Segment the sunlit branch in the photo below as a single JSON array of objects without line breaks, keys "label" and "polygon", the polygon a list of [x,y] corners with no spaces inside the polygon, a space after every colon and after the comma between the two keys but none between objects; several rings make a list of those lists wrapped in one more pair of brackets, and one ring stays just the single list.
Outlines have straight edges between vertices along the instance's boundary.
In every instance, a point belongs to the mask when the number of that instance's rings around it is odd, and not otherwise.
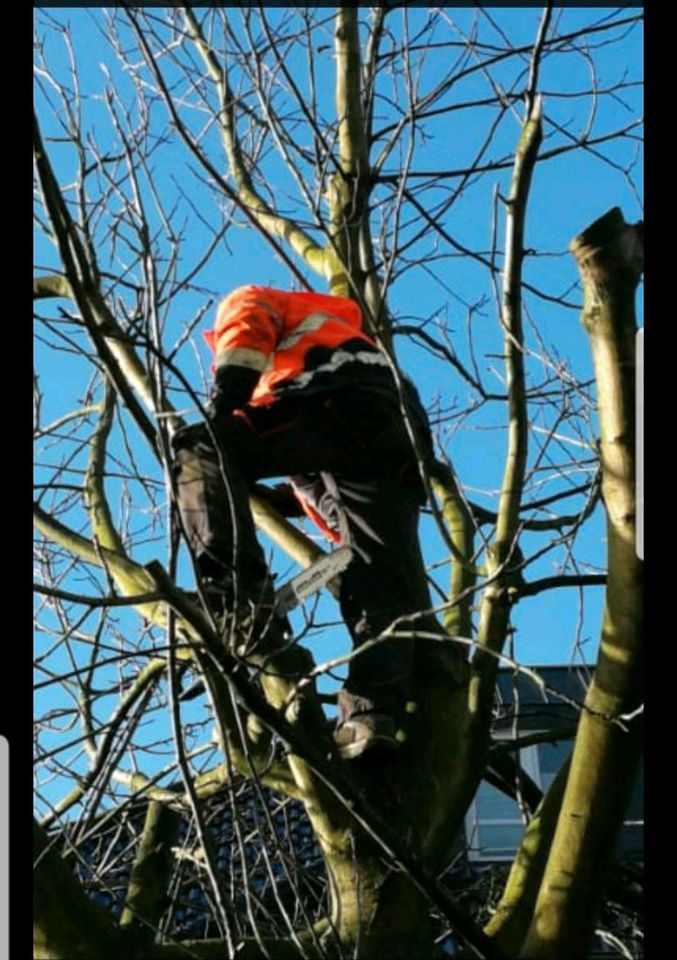
[{"label": "sunlit branch", "polygon": [[317,272],[322,274],[324,270],[324,251],[297,224],[271,210],[256,191],[245,163],[236,131],[235,101],[229,86],[226,69],[219,64],[215,54],[206,41],[191,7],[183,7],[182,11],[187,29],[217,89],[219,101],[218,117],[225,149],[239,204],[251,211],[266,232],[284,239],[303,260]]}]

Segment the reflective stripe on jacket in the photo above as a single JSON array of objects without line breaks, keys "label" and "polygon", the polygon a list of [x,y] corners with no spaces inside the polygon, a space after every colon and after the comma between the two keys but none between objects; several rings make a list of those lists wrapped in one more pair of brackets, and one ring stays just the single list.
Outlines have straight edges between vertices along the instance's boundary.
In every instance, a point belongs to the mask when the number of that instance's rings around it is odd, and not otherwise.
[{"label": "reflective stripe on jacket", "polygon": [[205,338],[214,352],[214,370],[228,364],[248,368],[262,374],[249,403],[256,406],[269,404],[283,394],[329,389],[358,375],[361,381],[372,379],[370,372],[378,381],[391,380],[388,362],[362,328],[362,318],[359,306],[352,299],[309,292],[289,292],[263,286],[247,285],[236,289],[219,304],[213,331],[205,332]]}]

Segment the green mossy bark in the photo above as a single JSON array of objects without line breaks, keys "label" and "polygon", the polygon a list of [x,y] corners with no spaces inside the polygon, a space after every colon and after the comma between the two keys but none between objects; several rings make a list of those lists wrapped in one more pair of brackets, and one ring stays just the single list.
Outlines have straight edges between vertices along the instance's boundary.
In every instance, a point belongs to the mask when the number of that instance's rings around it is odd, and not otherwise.
[{"label": "green mossy bark", "polygon": [[528,826],[511,868],[504,892],[493,916],[485,928],[486,934],[493,937],[508,957],[516,956],[528,931],[560,811],[569,768],[568,761],[559,771]]}]

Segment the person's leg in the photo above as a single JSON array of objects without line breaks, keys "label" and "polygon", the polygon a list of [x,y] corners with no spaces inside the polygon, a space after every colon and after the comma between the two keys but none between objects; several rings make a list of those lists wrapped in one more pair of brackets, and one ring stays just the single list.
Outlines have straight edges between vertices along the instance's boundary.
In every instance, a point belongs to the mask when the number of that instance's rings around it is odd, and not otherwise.
[{"label": "person's leg", "polygon": [[417,597],[413,583],[412,566],[415,561],[420,501],[416,492],[400,482],[387,480],[357,481],[335,478],[350,534],[349,542],[356,554],[341,580],[340,603],[343,617],[351,633],[356,651],[366,642],[376,641],[350,661],[347,681],[339,696],[339,717],[341,723],[356,714],[370,712],[400,715],[407,701],[414,656],[414,643],[405,617],[417,610]]},{"label": "person's leg", "polygon": [[419,512],[425,496],[407,428],[398,405],[380,396],[354,392],[330,396],[326,405],[327,416],[342,428],[347,455],[328,480],[333,496],[324,495],[322,506],[335,527],[341,524],[356,555],[342,577],[340,601],[343,616],[357,650],[367,641],[376,641],[350,661],[348,679],[338,698],[340,723],[357,714],[374,713],[401,715],[407,701],[414,658],[414,641],[407,633],[407,624],[393,625],[397,620],[417,611],[421,604],[413,575],[419,560],[418,533]]},{"label": "person's leg", "polygon": [[287,617],[276,615],[274,590],[263,552],[257,540],[248,497],[261,459],[262,443],[250,425],[235,416],[224,424],[218,424],[217,449],[206,425],[197,425],[180,432],[174,438],[176,490],[184,529],[193,552],[207,603],[215,616],[225,645],[256,671],[269,702],[276,708],[284,708],[288,718],[304,711],[312,724],[324,723],[321,706],[310,685],[300,691],[296,685],[298,679],[309,675],[313,663],[308,652],[294,643]]},{"label": "person's leg", "polygon": [[174,472],[180,512],[187,537],[201,577],[225,585],[234,583],[233,570],[244,581],[257,583],[265,579],[267,572],[264,556],[256,537],[253,520],[249,506],[248,459],[246,438],[242,435],[247,429],[236,422],[227,425],[218,433],[222,451],[217,452],[206,424],[196,424],[177,433],[173,442],[175,457]]},{"label": "person's leg", "polygon": [[366,750],[394,748],[406,737],[407,714],[413,707],[411,691],[415,646],[407,616],[421,609],[421,601],[415,585],[419,555],[417,533],[420,499],[418,490],[402,482],[381,479],[355,481],[322,472],[318,479],[323,482],[321,494],[314,485],[314,505],[330,528],[341,531],[343,541],[353,548],[353,559],[341,577],[340,602],[342,614],[353,640],[353,655],[349,663],[348,677],[338,696],[339,714],[335,737],[342,756],[349,759],[361,756]]},{"label": "person's leg", "polygon": [[[313,493],[313,506],[333,530],[340,530],[355,556],[341,578],[340,607],[355,649],[381,636],[398,619],[416,611],[420,605],[412,574],[418,561],[418,518],[424,496],[406,427],[398,407],[377,395],[350,391],[300,401],[281,429],[276,429],[274,411],[253,416],[259,437],[268,437],[267,459],[270,472],[311,473],[310,483],[297,485]],[[357,714],[378,713],[400,716],[407,702],[414,657],[414,643],[410,636],[396,635],[380,640],[350,661],[347,683],[339,695],[339,720],[340,724]],[[408,627],[404,624],[392,632],[406,634]]]}]

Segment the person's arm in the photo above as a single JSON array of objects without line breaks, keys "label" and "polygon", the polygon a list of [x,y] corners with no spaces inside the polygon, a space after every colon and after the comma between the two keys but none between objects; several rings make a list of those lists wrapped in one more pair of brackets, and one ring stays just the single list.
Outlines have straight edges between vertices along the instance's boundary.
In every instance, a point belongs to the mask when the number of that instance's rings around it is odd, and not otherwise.
[{"label": "person's arm", "polygon": [[250,398],[263,371],[266,367],[280,337],[282,319],[269,293],[264,287],[246,286],[237,289],[220,303],[213,332],[208,340],[214,351],[215,382],[208,406],[210,415],[217,418],[231,414],[233,410],[242,408]]},{"label": "person's arm", "polygon": [[211,418],[220,419],[233,413],[234,410],[243,408],[250,398],[260,377],[260,373],[250,368],[233,364],[216,369],[215,379],[206,409]]}]

